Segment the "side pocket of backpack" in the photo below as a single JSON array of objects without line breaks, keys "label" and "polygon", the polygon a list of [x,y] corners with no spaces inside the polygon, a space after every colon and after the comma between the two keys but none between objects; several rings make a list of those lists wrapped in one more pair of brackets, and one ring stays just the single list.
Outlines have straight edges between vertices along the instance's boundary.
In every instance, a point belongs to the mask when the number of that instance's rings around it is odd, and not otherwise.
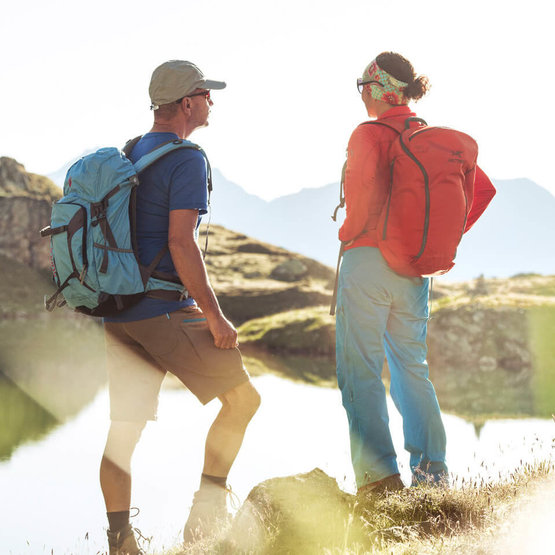
[{"label": "side pocket of backpack", "polygon": [[59,287],[65,284],[61,292],[68,305],[73,308],[80,306],[92,307],[96,305],[97,293],[97,284],[94,278],[94,272],[90,272],[89,258],[90,254],[87,250],[87,212],[84,206],[76,202],[57,202],[52,208],[51,242],[52,262],[55,269],[57,283]]}]

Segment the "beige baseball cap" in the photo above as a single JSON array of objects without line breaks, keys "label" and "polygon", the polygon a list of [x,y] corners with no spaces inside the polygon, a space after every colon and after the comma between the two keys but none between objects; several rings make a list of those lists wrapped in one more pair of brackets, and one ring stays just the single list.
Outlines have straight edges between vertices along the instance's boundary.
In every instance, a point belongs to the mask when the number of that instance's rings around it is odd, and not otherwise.
[{"label": "beige baseball cap", "polygon": [[221,81],[208,80],[204,76],[201,70],[194,64],[188,61],[176,60],[172,60],[162,64],[155,69],[152,75],[149,88],[149,94],[152,102],[151,109],[156,110],[161,105],[168,104],[186,96],[198,88],[209,89],[222,89],[226,87],[226,83]]}]

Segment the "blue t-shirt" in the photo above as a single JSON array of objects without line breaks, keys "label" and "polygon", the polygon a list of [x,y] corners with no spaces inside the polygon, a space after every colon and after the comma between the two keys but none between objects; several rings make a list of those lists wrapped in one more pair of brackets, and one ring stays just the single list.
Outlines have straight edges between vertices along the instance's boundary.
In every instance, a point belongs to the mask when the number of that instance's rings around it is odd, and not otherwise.
[{"label": "blue t-shirt", "polygon": [[[168,242],[169,216],[170,210],[185,209],[195,209],[199,211],[197,230],[201,219],[201,215],[207,213],[207,167],[205,158],[202,153],[194,149],[179,149],[168,154],[144,171],[141,175],[136,197],[136,230],[139,259],[143,265],[148,266],[158,253]],[[145,297],[135,305],[116,315],[104,318],[107,322],[129,322],[153,317],[194,304],[194,300],[190,298],[180,301],[169,301]],[[156,133],[145,134],[131,152],[130,158],[133,163],[160,144],[179,138],[174,133]],[[178,275],[168,251],[157,266],[158,271]]]}]

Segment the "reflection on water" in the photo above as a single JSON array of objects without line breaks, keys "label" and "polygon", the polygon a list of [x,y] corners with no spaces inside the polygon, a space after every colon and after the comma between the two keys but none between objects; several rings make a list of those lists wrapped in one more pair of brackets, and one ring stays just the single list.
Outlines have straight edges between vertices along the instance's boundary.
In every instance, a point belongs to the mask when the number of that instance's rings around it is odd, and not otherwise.
[{"label": "reflection on water", "polygon": [[242,350],[245,365],[248,369],[251,375],[264,375],[269,373],[284,377],[294,381],[310,384],[324,386],[331,386],[335,387],[337,385],[335,364],[330,359],[316,356],[310,357],[298,355],[279,355],[270,354],[261,350],[250,347]]},{"label": "reflection on water", "polygon": [[45,320],[20,320],[0,322],[0,402],[1,446],[0,457],[8,456],[17,445],[38,437],[60,422],[72,417],[91,401],[105,381],[104,348],[102,331],[98,323],[82,318],[69,319],[52,318]]},{"label": "reflection on water", "polygon": [[[555,329],[555,305],[547,303],[521,310],[501,309],[497,312],[490,312],[487,330],[482,330],[482,335],[474,335],[473,342],[467,342],[464,336],[460,337],[461,348],[458,352],[453,346],[457,341],[457,332],[464,334],[463,319],[452,331],[451,346],[432,342],[436,359],[442,360],[438,353],[445,351],[444,365],[433,365],[430,370],[442,408],[480,421],[493,416],[533,416],[548,418],[555,412],[555,344],[553,340]],[[461,315],[472,314],[472,310],[461,311]],[[469,328],[474,324],[467,322]]]},{"label": "reflection on water", "polygon": [[0,424],[0,461],[8,459],[19,444],[25,441],[35,440],[40,438],[51,430],[57,423],[57,419],[40,405],[26,394],[16,385],[12,381],[0,374]]},{"label": "reflection on water", "polygon": [[[431,368],[431,376],[443,411],[457,414],[472,421],[478,434],[486,420],[493,418],[531,416],[547,418],[555,412],[555,342],[551,342],[551,330],[555,329],[555,321],[552,327],[540,325],[542,321],[535,319],[538,329],[536,334],[534,370],[527,368],[514,372],[508,380],[506,369],[495,369],[485,372],[455,370],[448,368]],[[297,356],[275,356],[251,348],[245,351],[245,363],[253,375],[263,375],[269,372],[297,381],[311,384],[336,387],[336,374],[334,362],[325,358]],[[390,378],[386,363],[383,374],[385,382],[388,383]],[[553,317],[554,311],[546,313]]]}]

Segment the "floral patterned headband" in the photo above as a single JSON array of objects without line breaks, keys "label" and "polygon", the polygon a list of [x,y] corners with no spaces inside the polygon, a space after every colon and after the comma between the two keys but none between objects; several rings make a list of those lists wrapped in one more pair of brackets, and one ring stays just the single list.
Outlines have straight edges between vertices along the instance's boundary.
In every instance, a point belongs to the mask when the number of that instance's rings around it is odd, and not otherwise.
[{"label": "floral patterned headband", "polygon": [[409,84],[395,78],[385,71],[380,68],[374,59],[365,69],[362,77],[356,81],[360,92],[364,84],[369,84],[371,95],[374,99],[383,101],[392,105],[401,105],[407,103],[403,91]]}]

